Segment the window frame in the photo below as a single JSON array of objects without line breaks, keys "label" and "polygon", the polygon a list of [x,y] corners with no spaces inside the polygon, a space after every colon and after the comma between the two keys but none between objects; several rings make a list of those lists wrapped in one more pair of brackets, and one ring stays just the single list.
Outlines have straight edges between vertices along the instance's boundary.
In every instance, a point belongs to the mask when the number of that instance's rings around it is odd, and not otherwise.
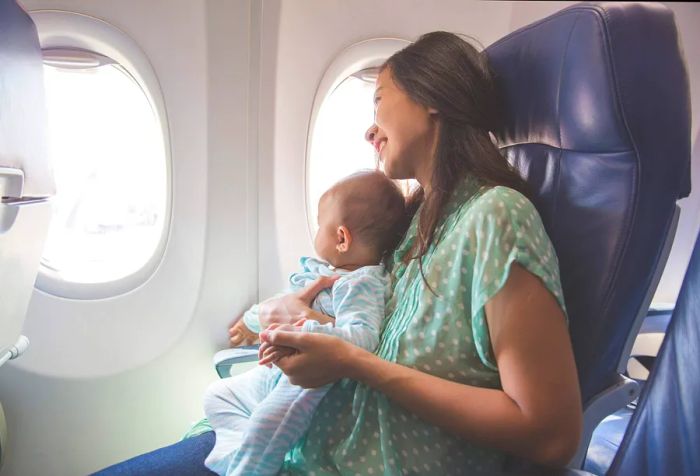
[{"label": "window frame", "polygon": [[84,14],[66,11],[41,9],[28,12],[36,26],[42,50],[69,50],[82,51],[109,60],[130,76],[141,89],[153,110],[162,134],[165,165],[165,207],[160,238],[150,257],[136,270],[130,274],[111,281],[92,283],[66,281],[46,266],[40,264],[34,289],[57,297],[80,300],[98,300],[125,294],[143,285],[157,270],[163,259],[171,231],[173,179],[170,136],[166,109],[160,83],[153,67],[145,53],[134,40],[121,30],[103,20]]},{"label": "window frame", "polygon": [[406,39],[386,37],[364,40],[346,47],[332,60],[319,81],[315,93],[306,135],[306,147],[304,159],[304,209],[307,225],[308,237],[313,247],[315,230],[313,217],[316,213],[316,204],[311,204],[309,182],[310,182],[311,152],[313,144],[313,137],[320,110],[324,102],[345,79],[366,69],[379,67],[393,54],[412,43]]}]

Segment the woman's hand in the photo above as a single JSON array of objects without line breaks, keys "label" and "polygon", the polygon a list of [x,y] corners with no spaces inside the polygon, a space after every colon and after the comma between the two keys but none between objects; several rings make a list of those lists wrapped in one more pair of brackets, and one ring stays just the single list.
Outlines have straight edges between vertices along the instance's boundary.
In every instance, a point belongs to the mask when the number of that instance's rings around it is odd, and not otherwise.
[{"label": "woman's hand", "polygon": [[[262,342],[259,348],[258,357],[259,360],[258,365],[265,365],[269,368],[282,357],[290,355],[296,352],[294,348],[273,345],[268,342]],[[266,329],[269,331],[276,329],[290,331],[300,331],[306,319],[301,319],[292,325],[286,324],[272,324]]]},{"label": "woman's hand", "polygon": [[272,298],[262,302],[259,305],[259,318],[261,327],[266,328],[272,324],[292,324],[302,318],[307,318],[314,314],[310,307],[311,303],[320,291],[327,288],[332,287],[334,282],[341,276],[336,276],[331,277],[325,276],[320,277],[311,284],[300,291],[277,298]]},{"label": "woman's hand", "polygon": [[359,355],[366,351],[337,337],[324,334],[299,332],[299,328],[295,329],[284,329],[279,328],[267,329],[260,334],[262,345],[280,346],[293,349],[294,353],[281,357],[275,364],[286,374],[292,384],[307,388],[316,388],[343,378],[351,376],[353,365]]}]

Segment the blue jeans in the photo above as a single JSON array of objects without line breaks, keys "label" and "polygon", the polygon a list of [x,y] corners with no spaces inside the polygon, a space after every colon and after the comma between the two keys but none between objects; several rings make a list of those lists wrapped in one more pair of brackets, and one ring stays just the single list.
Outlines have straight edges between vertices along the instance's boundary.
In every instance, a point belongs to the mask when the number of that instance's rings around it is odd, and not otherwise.
[{"label": "blue jeans", "polygon": [[212,430],[186,439],[166,447],[138,456],[96,472],[95,476],[149,476],[153,475],[172,476],[188,476],[211,475],[215,474],[206,468],[203,463],[205,459],[214,446],[215,440],[215,434]]}]

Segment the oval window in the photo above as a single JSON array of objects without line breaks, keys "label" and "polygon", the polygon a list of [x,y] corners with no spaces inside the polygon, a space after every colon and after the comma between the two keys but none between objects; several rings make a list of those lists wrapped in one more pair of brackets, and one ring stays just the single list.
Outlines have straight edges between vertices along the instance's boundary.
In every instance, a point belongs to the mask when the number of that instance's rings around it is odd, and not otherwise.
[{"label": "oval window", "polygon": [[[364,139],[365,132],[374,120],[373,99],[378,68],[366,68],[347,77],[335,87],[321,104],[312,132],[313,139],[310,150],[308,168],[308,216],[314,231],[318,228],[315,211],[321,196],[329,187],[342,178],[360,170],[380,168],[375,150]],[[406,195],[416,182],[412,180],[398,181]]]},{"label": "oval window", "polygon": [[121,66],[109,58],[88,51],[74,50],[46,50],[44,71],[49,127],[49,151],[54,171],[57,192],[53,200],[53,215],[42,261],[43,272],[60,281],[76,283],[102,283],[114,281],[137,272],[152,258],[161,241],[166,220],[167,190],[167,167],[163,133],[157,114],[138,82]]}]

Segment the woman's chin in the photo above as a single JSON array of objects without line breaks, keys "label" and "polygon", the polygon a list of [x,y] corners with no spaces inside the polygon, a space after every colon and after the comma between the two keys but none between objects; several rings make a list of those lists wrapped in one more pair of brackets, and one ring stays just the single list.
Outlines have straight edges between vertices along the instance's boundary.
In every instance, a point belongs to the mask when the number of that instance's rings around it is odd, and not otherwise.
[{"label": "woman's chin", "polygon": [[393,180],[401,180],[413,178],[412,174],[399,168],[390,167],[387,163],[384,166],[384,172],[387,177]]},{"label": "woman's chin", "polygon": [[382,159],[382,168],[385,175],[389,178],[394,180],[399,179],[398,175],[400,175],[400,169],[397,164],[390,160]]}]

